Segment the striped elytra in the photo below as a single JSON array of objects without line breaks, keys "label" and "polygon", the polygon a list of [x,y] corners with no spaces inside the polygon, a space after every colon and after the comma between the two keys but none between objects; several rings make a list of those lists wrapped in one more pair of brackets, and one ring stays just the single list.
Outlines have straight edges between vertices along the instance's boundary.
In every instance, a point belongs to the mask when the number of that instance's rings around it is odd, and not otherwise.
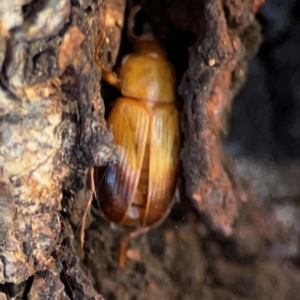
[{"label": "striped elytra", "polygon": [[115,144],[118,152],[119,162],[115,165],[109,165],[105,171],[95,168],[96,193],[105,217],[112,222],[136,227],[136,229],[124,237],[119,256],[120,265],[124,265],[126,247],[129,239],[158,226],[168,215],[172,206],[177,182],[177,171],[179,163],[180,139],[179,114],[176,104],[176,94],[175,77],[173,69],[160,45],[152,38],[142,37],[136,40],[136,50],[124,58],[121,65],[119,76],[109,71],[97,57],[97,62],[102,70],[103,79],[120,90],[123,96],[117,99],[109,115],[107,122],[112,129]]}]

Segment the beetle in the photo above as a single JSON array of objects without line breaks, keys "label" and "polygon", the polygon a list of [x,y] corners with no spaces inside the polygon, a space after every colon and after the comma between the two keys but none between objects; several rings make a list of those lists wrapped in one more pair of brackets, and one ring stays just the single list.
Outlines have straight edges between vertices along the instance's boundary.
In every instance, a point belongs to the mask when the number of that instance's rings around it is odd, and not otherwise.
[{"label": "beetle", "polygon": [[101,209],[106,219],[114,223],[122,225],[135,226],[136,228],[124,237],[120,244],[118,261],[120,266],[124,267],[127,246],[130,239],[148,231],[160,225],[169,214],[174,203],[177,180],[177,173],[179,164],[180,138],[179,112],[176,103],[176,82],[174,70],[163,49],[152,35],[146,34],[137,37],[131,33],[135,43],[135,50],[123,58],[118,76],[106,68],[98,56],[105,34],[102,34],[96,50],[95,59],[102,70],[102,76],[104,80],[121,91],[122,96],[117,99],[106,121],[111,128],[119,159],[117,164],[108,166],[104,173],[100,168],[95,168],[95,174],[94,179],[96,187],[96,196],[100,203]]}]

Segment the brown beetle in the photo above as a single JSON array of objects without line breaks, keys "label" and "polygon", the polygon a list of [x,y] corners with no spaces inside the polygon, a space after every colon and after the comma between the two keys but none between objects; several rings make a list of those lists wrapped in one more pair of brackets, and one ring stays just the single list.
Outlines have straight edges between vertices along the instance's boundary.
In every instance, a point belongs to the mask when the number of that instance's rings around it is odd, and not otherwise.
[{"label": "brown beetle", "polygon": [[[136,50],[123,58],[119,76],[109,71],[99,59],[98,54],[104,39],[103,33],[97,47],[95,59],[102,70],[104,80],[121,90],[123,96],[117,99],[109,116],[107,122],[111,127],[120,162],[115,165],[109,165],[105,172],[96,168],[95,173],[96,193],[105,217],[113,223],[138,227],[122,239],[118,259],[120,266],[124,266],[126,249],[129,240],[156,227],[163,222],[168,215],[172,207],[176,186],[179,161],[180,141],[179,114],[176,104],[176,91],[174,71],[166,56],[165,52],[152,35],[143,35],[135,39]],[[131,37],[135,37],[131,31]]]}]

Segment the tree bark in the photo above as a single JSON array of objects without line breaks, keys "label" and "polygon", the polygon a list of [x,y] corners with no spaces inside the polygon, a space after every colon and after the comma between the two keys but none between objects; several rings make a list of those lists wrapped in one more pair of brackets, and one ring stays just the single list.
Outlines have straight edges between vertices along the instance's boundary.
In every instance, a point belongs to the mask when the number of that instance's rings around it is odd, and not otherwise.
[{"label": "tree bark", "polygon": [[[297,196],[300,192],[297,183],[285,178],[298,178],[299,167],[283,167],[245,159],[237,161],[223,151],[222,142],[227,133],[227,118],[234,98],[246,80],[248,63],[261,43],[260,26],[254,17],[263,0],[191,0],[187,1],[175,0],[154,1],[90,0],[71,1],[67,0],[27,1],[14,0],[0,7],[0,114],[0,299],[105,299],[112,299],[298,299],[300,277],[298,271],[271,259],[278,244],[295,246],[294,240],[299,235],[296,226],[288,231],[293,241],[288,240],[286,226],[278,221],[281,209],[275,203],[271,213],[263,206],[266,188],[275,197]],[[113,231],[102,217],[88,223],[93,225],[87,230],[84,261],[80,257],[78,233],[87,198],[86,176],[90,167],[115,163],[117,158],[112,136],[104,118],[105,108],[101,94],[108,98],[116,93],[100,83],[101,71],[94,61],[94,52],[102,31],[107,32],[100,56],[108,67],[113,68],[130,47],[122,34],[128,14],[135,4],[142,4],[142,23],[149,23],[156,37],[165,48],[177,74],[182,136],[184,141],[181,153],[182,169],[179,173],[183,182],[182,204],[176,206],[171,217],[156,231],[132,241],[127,252],[129,273],[119,268],[116,259],[118,244],[125,228]],[[276,180],[267,182],[264,170],[276,175]],[[290,254],[283,250],[278,257],[284,259]],[[283,192],[275,194],[275,186],[281,186]],[[279,282],[275,290],[272,285],[274,281]],[[260,170],[259,177],[255,173],[253,169]],[[108,104],[115,99],[105,99]],[[254,179],[263,185],[254,184]]]},{"label": "tree bark", "polygon": [[[47,295],[52,299],[67,299],[67,289],[91,298],[100,298],[91,288],[87,289],[88,282],[79,267],[75,252],[70,246],[63,250],[66,240],[73,241],[72,231],[65,218],[61,215],[63,194],[63,189],[76,192],[83,185],[82,178],[89,166],[105,164],[116,159],[111,134],[107,128],[104,118],[104,107],[100,92],[100,83],[101,73],[94,62],[94,51],[101,28],[101,11],[100,2],[84,1],[73,4],[68,0],[51,0],[49,1],[21,1],[5,2],[0,11],[1,29],[1,114],[1,147],[0,154],[1,176],[0,180],[1,190],[1,244],[0,283],[15,283],[16,293],[28,292],[28,299],[44,299]],[[64,275],[71,286],[66,288],[59,275],[65,267]],[[121,6],[120,15],[124,12]],[[19,285],[27,280],[27,284]]]}]

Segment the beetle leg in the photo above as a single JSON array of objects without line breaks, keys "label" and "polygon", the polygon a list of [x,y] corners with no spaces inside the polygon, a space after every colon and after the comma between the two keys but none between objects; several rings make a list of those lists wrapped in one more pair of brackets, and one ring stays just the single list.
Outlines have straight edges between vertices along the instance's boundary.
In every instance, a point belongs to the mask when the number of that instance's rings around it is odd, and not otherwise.
[{"label": "beetle leg", "polygon": [[152,226],[148,226],[146,227],[142,227],[135,230],[129,233],[123,237],[120,243],[119,249],[118,262],[120,267],[123,268],[125,267],[126,251],[129,241],[134,238],[151,230],[152,228]]},{"label": "beetle leg", "polygon": [[94,170],[93,166],[90,170],[90,181],[91,189],[87,204],[85,211],[82,218],[82,222],[80,236],[80,244],[82,255],[83,253],[83,248],[85,236],[85,227],[88,214],[90,210],[93,199],[93,197],[95,193],[94,172]]},{"label": "beetle leg", "polygon": [[125,267],[126,251],[128,244],[129,243],[131,239],[135,238],[142,234],[146,233],[158,227],[163,223],[170,213],[171,210],[176,202],[180,202],[180,186],[179,181],[177,181],[176,188],[172,201],[168,209],[163,217],[156,223],[149,226],[139,228],[129,233],[123,237],[120,243],[119,249],[118,262],[120,267],[123,268]]},{"label": "beetle leg", "polygon": [[106,31],[102,31],[100,38],[96,47],[94,58],[99,67],[100,67],[102,71],[102,75],[103,79],[111,85],[119,89],[120,87],[120,81],[116,74],[109,70],[102,62],[99,57],[99,52],[104,40],[106,35],[105,32]]}]

